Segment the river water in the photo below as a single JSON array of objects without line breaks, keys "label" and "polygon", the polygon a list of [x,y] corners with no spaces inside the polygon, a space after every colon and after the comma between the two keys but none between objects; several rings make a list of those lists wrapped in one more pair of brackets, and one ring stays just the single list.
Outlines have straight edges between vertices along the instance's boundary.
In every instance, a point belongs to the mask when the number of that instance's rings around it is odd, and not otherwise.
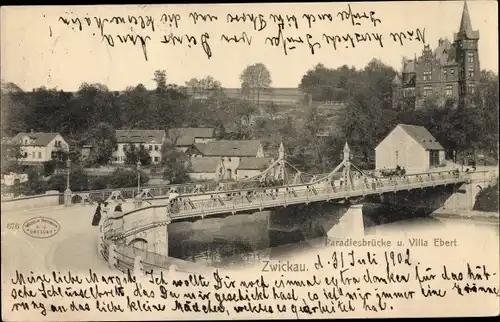
[{"label": "river water", "polygon": [[[253,214],[233,216],[221,219],[206,219],[191,223],[176,223],[169,225],[169,256],[192,262],[206,265],[210,267],[227,268],[241,267],[250,264],[258,263],[264,260],[274,260],[292,258],[294,254],[308,251],[320,247],[325,247],[326,232],[318,225],[313,224],[300,225],[287,231],[268,230],[268,219],[271,213],[266,211]],[[457,236],[461,234],[459,227],[465,227],[466,231],[471,230],[486,229],[499,236],[499,229],[498,220],[494,221],[455,219],[436,216],[409,216],[401,211],[364,213],[365,233],[367,238],[374,236],[387,236],[394,233],[406,235],[421,236],[427,231],[438,229],[445,229],[449,233],[453,234],[453,230],[457,230]]]}]

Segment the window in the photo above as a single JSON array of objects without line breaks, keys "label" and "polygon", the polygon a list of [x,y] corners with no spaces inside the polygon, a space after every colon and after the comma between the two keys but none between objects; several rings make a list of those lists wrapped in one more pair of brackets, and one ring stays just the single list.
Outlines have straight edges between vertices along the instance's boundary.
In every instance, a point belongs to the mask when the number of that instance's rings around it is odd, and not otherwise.
[{"label": "window", "polygon": [[468,72],[469,77],[473,78],[474,76],[474,67],[469,67]]},{"label": "window", "polygon": [[159,162],[159,157],[157,156],[154,157],[154,162]]},{"label": "window", "polygon": [[231,157],[228,157],[227,160],[229,162],[231,162]]},{"label": "window", "polygon": [[[117,151],[118,149],[118,145],[115,145],[114,147],[114,151]],[[115,159],[115,161],[116,161],[116,160]]]},{"label": "window", "polygon": [[474,94],[475,92],[475,84],[468,84],[468,93],[470,94]]},{"label": "window", "polygon": [[453,96],[453,86],[451,85],[446,85],[446,96],[449,97]]},{"label": "window", "polygon": [[123,145],[123,151],[126,151],[127,150],[126,145]]},{"label": "window", "polygon": [[25,143],[27,146],[28,142],[28,139],[25,139],[24,141],[24,145]]},{"label": "window", "polygon": [[152,151],[152,145],[149,145],[148,149],[149,147],[149,151]]},{"label": "window", "polygon": [[454,69],[451,69],[450,72],[451,75],[454,75]]},{"label": "window", "polygon": [[158,145],[154,145],[154,150],[157,151],[159,150],[159,146]]},{"label": "window", "polygon": [[40,152],[38,152],[38,159],[41,159],[42,157],[42,153]]},{"label": "window", "polygon": [[423,96],[426,97],[432,95],[432,86],[424,86]]},{"label": "window", "polygon": [[443,73],[443,79],[446,80],[447,80],[447,70],[444,70]]},{"label": "window", "polygon": [[32,158],[35,159],[36,157],[36,152],[32,152]]},{"label": "window", "polygon": [[423,75],[423,79],[424,81],[427,80],[431,80],[432,78],[432,76],[431,71],[424,71]]},{"label": "window", "polygon": [[469,63],[473,63],[474,61],[474,53],[470,52],[469,54],[468,52],[468,61]]}]

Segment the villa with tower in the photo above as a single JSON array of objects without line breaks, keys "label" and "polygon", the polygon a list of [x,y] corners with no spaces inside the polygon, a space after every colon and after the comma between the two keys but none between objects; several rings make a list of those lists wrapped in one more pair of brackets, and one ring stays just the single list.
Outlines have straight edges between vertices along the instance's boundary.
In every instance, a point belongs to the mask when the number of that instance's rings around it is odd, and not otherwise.
[{"label": "villa with tower", "polygon": [[418,108],[422,106],[426,99],[432,97],[436,98],[439,105],[444,105],[450,99],[457,103],[474,94],[480,79],[480,64],[478,52],[479,31],[472,28],[467,2],[464,2],[461,20],[458,32],[454,34],[453,44],[446,38],[440,38],[437,46],[433,51],[428,44],[424,46],[422,53],[418,58],[415,54],[414,59],[404,61],[401,74],[395,76],[392,83],[392,100],[394,108],[398,108],[402,102],[412,107]]}]

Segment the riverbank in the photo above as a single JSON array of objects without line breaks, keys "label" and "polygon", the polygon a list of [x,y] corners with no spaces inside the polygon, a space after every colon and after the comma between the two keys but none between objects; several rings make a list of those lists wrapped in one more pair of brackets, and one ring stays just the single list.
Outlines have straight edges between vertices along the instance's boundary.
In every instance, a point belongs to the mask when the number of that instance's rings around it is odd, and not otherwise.
[{"label": "riverbank", "polygon": [[485,221],[494,223],[498,223],[500,217],[499,212],[480,211],[474,210],[465,210],[451,211],[448,209],[438,209],[429,216],[433,217],[437,219],[441,218],[452,219],[459,219],[470,220]]}]

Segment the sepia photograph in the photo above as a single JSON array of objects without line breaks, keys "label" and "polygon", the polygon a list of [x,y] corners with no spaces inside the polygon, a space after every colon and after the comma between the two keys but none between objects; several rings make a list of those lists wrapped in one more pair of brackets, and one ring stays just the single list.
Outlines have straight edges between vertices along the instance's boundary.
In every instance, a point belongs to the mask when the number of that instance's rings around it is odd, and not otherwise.
[{"label": "sepia photograph", "polygon": [[495,316],[500,313],[499,150],[498,9],[497,1],[401,1],[313,3],[15,6],[1,8],[1,217],[2,319],[6,321],[69,321],[203,319],[274,319]]}]

